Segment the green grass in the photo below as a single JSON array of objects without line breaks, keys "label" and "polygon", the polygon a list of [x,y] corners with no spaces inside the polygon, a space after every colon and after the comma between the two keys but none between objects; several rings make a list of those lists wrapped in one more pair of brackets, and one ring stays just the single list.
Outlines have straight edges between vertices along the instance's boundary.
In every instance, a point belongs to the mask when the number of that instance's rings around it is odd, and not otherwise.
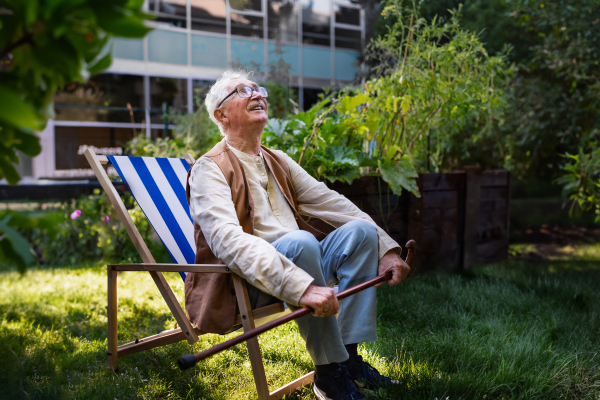
[{"label": "green grass", "polygon": [[[371,364],[403,384],[388,393],[369,393],[369,399],[600,399],[600,245],[588,245],[565,251],[565,257],[534,264],[513,261],[452,274],[433,274],[416,277],[397,287],[381,287],[378,293],[379,341],[361,346],[360,351]],[[106,369],[106,277],[103,265],[93,264],[64,268],[30,270],[24,277],[13,271],[0,271],[0,399],[256,399],[250,366],[244,345],[240,345],[219,354],[187,371],[180,371],[175,364],[179,356],[226,340],[229,336],[205,335],[193,347],[183,342],[121,358],[118,375]],[[171,328],[175,323],[148,274],[132,272],[119,274],[119,342],[123,343]],[[294,324],[290,323],[260,336],[269,385],[273,389],[311,370],[312,365]],[[178,297],[182,300],[183,286],[177,274],[166,274]],[[311,390],[305,388],[287,397],[293,399],[314,399]]]}]

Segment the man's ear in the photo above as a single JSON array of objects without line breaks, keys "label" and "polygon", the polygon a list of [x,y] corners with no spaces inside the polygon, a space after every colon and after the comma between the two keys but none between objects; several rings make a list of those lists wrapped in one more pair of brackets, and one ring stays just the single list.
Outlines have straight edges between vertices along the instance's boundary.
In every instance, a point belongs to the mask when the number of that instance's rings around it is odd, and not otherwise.
[{"label": "man's ear", "polygon": [[213,114],[216,119],[222,124],[224,125],[228,123],[228,118],[226,114],[224,109],[216,109]]}]

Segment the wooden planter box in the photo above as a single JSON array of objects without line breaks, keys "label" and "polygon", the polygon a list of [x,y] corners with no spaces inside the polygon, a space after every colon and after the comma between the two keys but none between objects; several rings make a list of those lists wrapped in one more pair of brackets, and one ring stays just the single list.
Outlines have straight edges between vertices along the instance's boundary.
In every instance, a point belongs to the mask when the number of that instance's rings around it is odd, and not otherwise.
[{"label": "wooden planter box", "polygon": [[405,193],[398,197],[393,194],[386,183],[376,177],[362,177],[349,185],[337,182],[328,186],[345,196],[373,218],[378,225],[387,230],[392,238],[403,246],[409,238],[417,241],[418,250],[413,262],[413,267],[417,270],[439,268],[449,271],[474,265],[506,260],[509,241],[509,225],[510,174],[504,170],[491,170],[483,171],[478,167],[466,168],[461,171],[450,173],[428,173],[419,175],[418,182],[421,198]]}]

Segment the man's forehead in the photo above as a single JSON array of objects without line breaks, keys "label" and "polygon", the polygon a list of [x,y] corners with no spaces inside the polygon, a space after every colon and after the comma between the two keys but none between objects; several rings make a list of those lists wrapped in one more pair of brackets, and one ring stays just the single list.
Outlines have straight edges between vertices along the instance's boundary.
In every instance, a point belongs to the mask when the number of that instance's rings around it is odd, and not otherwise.
[{"label": "man's forehead", "polygon": [[255,82],[245,79],[235,79],[230,82],[228,86],[228,90],[230,91],[237,87],[242,86],[258,86]]}]

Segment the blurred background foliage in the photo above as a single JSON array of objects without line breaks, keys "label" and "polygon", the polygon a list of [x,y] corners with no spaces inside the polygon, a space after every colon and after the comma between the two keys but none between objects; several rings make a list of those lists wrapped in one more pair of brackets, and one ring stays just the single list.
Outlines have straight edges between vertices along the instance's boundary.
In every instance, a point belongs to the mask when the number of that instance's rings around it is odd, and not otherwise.
[{"label": "blurred background foliage", "polygon": [[87,1],[61,0],[48,1],[38,0],[4,0],[0,5],[0,179],[5,178],[12,186],[21,179],[15,167],[19,160],[16,150],[35,157],[41,150],[38,137],[35,132],[43,130],[48,119],[54,116],[53,97],[56,90],[71,82],[85,82],[91,74],[100,72],[109,67],[112,61],[111,48],[107,45],[112,37],[140,38],[150,31],[142,22],[151,17],[141,11],[143,0],[95,0]]}]

